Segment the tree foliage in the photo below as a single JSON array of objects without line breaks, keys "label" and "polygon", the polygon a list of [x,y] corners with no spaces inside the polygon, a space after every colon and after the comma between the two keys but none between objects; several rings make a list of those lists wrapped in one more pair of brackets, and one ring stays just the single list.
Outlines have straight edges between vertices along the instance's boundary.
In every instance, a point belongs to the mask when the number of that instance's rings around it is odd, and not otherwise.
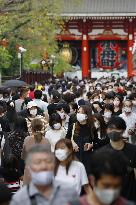
[{"label": "tree foliage", "polygon": [[0,47],[0,71],[2,74],[6,74],[6,71],[7,73],[12,61],[12,57],[9,53],[9,51],[5,48],[1,46]]},{"label": "tree foliage", "polygon": [[[7,38],[11,42],[11,39],[19,45],[21,45],[27,49],[27,51],[24,56],[25,61],[24,66],[29,68],[30,62],[34,59],[42,59],[46,51],[50,57],[51,53],[57,57],[57,64],[55,67],[55,73],[59,73],[68,69],[69,71],[70,66],[59,56],[58,49],[58,44],[56,40],[56,35],[57,31],[60,27],[60,24],[63,28],[64,23],[60,16],[61,9],[63,6],[64,0],[5,0],[0,0],[0,8],[1,12],[0,19],[1,24],[0,25],[0,39]],[[18,65],[17,58],[16,57],[12,65],[15,69]],[[11,53],[15,56],[14,52]],[[74,0],[79,1],[81,0]],[[16,53],[15,49],[14,50]]]}]

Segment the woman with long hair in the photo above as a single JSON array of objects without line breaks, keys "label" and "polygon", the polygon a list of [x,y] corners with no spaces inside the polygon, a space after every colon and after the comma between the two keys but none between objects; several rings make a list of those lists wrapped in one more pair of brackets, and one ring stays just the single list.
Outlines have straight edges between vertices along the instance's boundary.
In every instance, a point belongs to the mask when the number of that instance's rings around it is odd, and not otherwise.
[{"label": "woman with long hair", "polygon": [[18,118],[15,121],[14,127],[13,130],[14,131],[9,134],[9,142],[12,149],[13,154],[15,155],[17,159],[20,159],[21,157],[21,153],[23,148],[23,144],[25,139],[28,135],[27,123],[26,122],[25,118],[20,117],[16,117]]},{"label": "woman with long hair", "polygon": [[[21,156],[23,160],[25,160],[27,153],[31,147],[37,144],[48,144],[49,148],[50,146],[50,145],[47,139],[44,138],[46,137],[44,137],[42,129],[43,129],[43,124],[41,120],[39,119],[35,119],[31,122],[32,134],[32,135],[25,138],[23,146],[22,155],[23,156]],[[30,181],[30,175],[29,170],[27,166],[25,166],[23,181],[24,184],[28,184]]]},{"label": "woman with long hair", "polygon": [[10,101],[7,102],[7,111],[5,115],[6,119],[7,119],[10,126],[10,130],[13,130],[14,129],[14,125],[17,118],[17,114],[15,108],[15,102],[10,100]]},{"label": "woman with long hair", "polygon": [[93,143],[92,145],[93,139],[93,133],[92,128],[94,127],[93,123],[92,114],[92,109],[89,107],[91,106],[83,105],[79,108],[77,115],[77,123],[73,124],[72,137],[73,138],[71,138],[74,149],[74,150],[76,153],[77,158],[83,163],[85,167],[88,174],[89,174],[90,170],[89,169],[90,160],[90,156],[92,152]]},{"label": "woman with long hair", "polygon": [[114,103],[113,101],[114,105],[114,115],[119,116],[121,113],[122,115],[122,102],[123,100],[121,96],[120,95],[116,95],[114,99]]},{"label": "woman with long hair", "polygon": [[94,114],[92,117],[94,121],[93,134],[93,149],[94,151],[105,145],[109,143],[109,140],[110,142],[108,135],[107,137],[106,128],[106,124],[105,124],[103,116],[100,114]]},{"label": "woman with long hair", "polygon": [[27,136],[24,141],[22,153],[22,159],[25,159],[25,157],[27,153],[27,152],[33,145],[38,144],[45,144],[49,143],[47,139],[45,139],[45,138],[42,131],[43,127],[43,123],[40,119],[36,118],[37,119],[33,119],[33,121],[31,123],[32,134],[31,136]]},{"label": "woman with long hair", "polygon": [[62,120],[59,114],[57,113],[55,113],[51,115],[49,119],[49,123],[50,129],[46,132],[45,136],[46,140],[47,138],[49,142],[50,143],[52,152],[54,152],[55,146],[57,142],[61,139],[66,137],[66,132],[63,126],[62,125]]},{"label": "woman with long hair", "polygon": [[68,139],[61,139],[56,143],[55,150],[56,163],[55,166],[55,179],[56,183],[62,185],[72,187],[76,190],[79,195],[80,195],[81,191],[82,186],[87,194],[88,192],[89,194],[90,188],[89,183],[84,165],[80,162],[75,159],[75,154],[73,149],[72,142]]}]

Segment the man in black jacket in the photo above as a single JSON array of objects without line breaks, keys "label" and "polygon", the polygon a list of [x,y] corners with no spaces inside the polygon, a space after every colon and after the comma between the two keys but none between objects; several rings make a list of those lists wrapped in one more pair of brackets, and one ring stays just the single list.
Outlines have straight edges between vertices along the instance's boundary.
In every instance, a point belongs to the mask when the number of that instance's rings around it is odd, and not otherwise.
[{"label": "man in black jacket", "polygon": [[107,128],[107,134],[110,139],[110,143],[102,148],[102,149],[106,150],[114,150],[118,152],[123,154],[123,155],[126,160],[126,164],[128,168],[127,171],[126,175],[123,182],[123,186],[122,195],[126,198],[132,201],[135,201],[136,203],[136,184],[135,173],[134,173],[136,166],[136,145],[131,144],[126,142],[124,138],[123,139],[123,134],[126,129],[126,124],[124,120],[122,118],[118,117],[112,117],[109,122]]}]

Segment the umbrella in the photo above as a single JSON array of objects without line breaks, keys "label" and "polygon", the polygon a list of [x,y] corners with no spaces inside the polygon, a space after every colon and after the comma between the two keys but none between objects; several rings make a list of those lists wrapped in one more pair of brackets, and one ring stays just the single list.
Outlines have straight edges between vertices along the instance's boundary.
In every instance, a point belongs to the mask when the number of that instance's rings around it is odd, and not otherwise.
[{"label": "umbrella", "polygon": [[27,85],[27,83],[23,81],[19,80],[15,80],[17,79],[13,80],[8,80],[4,82],[6,83],[3,83],[3,86],[6,87],[22,87]]}]

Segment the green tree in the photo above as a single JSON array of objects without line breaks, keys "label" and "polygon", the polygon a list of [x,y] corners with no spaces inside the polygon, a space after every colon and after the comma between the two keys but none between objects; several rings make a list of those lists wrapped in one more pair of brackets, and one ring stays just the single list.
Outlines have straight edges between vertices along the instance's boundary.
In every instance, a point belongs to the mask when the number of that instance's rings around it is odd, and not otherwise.
[{"label": "green tree", "polygon": [[72,70],[72,66],[68,63],[60,56],[58,55],[56,59],[56,62],[54,68],[54,73],[58,74],[59,75],[66,71],[68,71]]},{"label": "green tree", "polygon": [[[0,25],[0,38],[7,38],[9,41],[14,38],[17,44],[21,45],[27,49],[27,51],[24,56],[24,60],[25,60],[24,64],[26,68],[29,68],[30,62],[34,59],[42,59],[46,50],[50,56],[52,54],[56,56],[58,64],[56,65],[54,69],[57,74],[68,69],[69,71],[70,66],[66,62],[60,58],[58,48],[58,43],[56,40],[56,35],[57,31],[60,27],[60,24],[63,28],[64,22],[60,15],[61,11],[61,8],[63,8],[64,0],[20,0],[16,0],[8,1],[5,5],[5,0],[0,0],[0,7],[1,11],[0,20],[1,24]],[[12,63],[12,67],[16,70],[18,67],[18,63],[16,58]],[[11,55],[16,56],[14,52],[10,50]],[[76,3],[81,0],[75,0]]]},{"label": "green tree", "polygon": [[[3,10],[5,14],[0,16],[1,23],[0,30],[0,36],[3,37],[7,37],[10,41],[10,38],[14,38],[16,39],[18,43],[27,48],[28,54],[31,58],[34,57],[41,57],[42,54],[44,54],[45,50],[48,51],[49,55],[54,53],[58,49],[57,44],[55,37],[56,36],[56,32],[59,27],[61,20],[59,13],[59,5],[60,5],[62,0],[59,0],[59,4],[57,0],[29,0],[25,1],[15,1],[18,3],[14,3],[12,0],[11,3],[7,4],[4,5]],[[6,12],[7,10],[8,12],[7,14]]]},{"label": "green tree", "polygon": [[9,72],[6,74],[9,74],[13,76],[14,75],[18,75],[19,73],[19,69],[20,63],[18,57],[18,55],[16,47],[17,43],[16,39],[11,39],[9,42],[9,44],[7,48],[9,52],[9,53],[12,57],[12,60],[10,66]]},{"label": "green tree", "polygon": [[11,64],[12,60],[12,56],[8,53],[10,52],[5,48],[1,46],[0,47],[0,72],[4,75],[6,75],[8,73],[8,69],[10,69]]}]

